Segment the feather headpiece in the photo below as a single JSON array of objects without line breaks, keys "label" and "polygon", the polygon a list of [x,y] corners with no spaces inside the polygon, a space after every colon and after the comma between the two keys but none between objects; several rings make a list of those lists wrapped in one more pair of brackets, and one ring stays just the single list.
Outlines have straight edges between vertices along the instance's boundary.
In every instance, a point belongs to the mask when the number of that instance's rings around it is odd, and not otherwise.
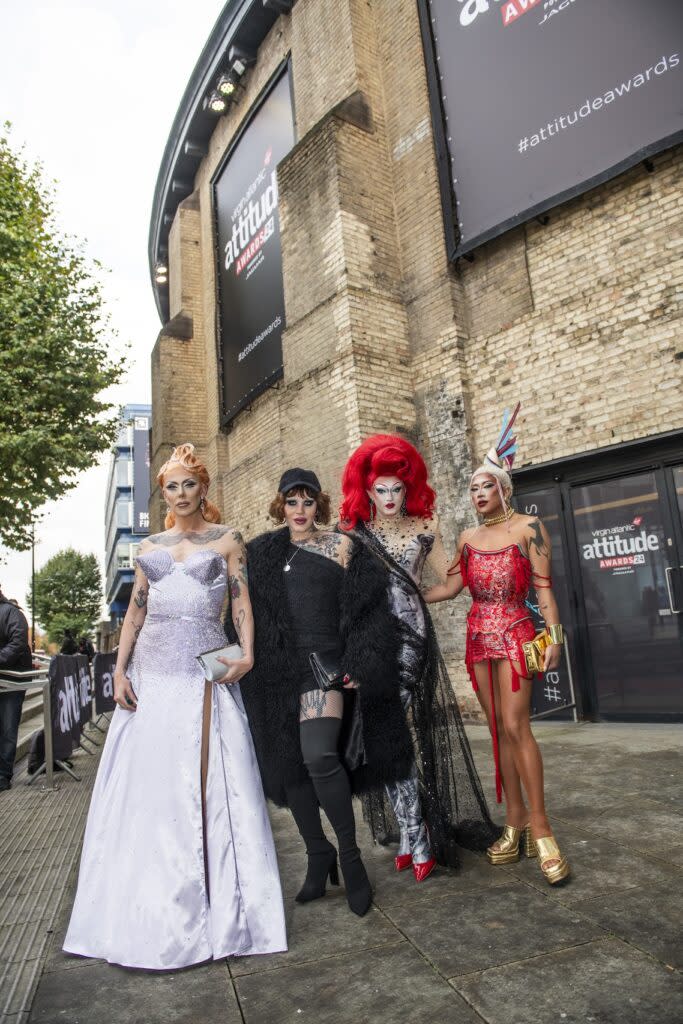
[{"label": "feather headpiece", "polygon": [[484,464],[488,463],[509,472],[511,468],[518,449],[516,436],[511,432],[521,406],[519,401],[510,416],[508,409],[504,411],[502,427],[499,437],[495,445],[490,448],[485,457]]}]

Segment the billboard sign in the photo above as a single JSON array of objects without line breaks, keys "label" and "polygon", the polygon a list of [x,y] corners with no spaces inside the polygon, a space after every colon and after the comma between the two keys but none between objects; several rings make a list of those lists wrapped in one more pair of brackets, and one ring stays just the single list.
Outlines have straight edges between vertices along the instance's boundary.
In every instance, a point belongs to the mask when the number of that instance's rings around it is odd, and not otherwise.
[{"label": "billboard sign", "polygon": [[285,324],[284,295],[278,202],[277,166],[295,142],[289,68],[287,68],[267,93],[227,154],[213,182],[218,264],[218,323],[220,359],[222,375],[222,423],[228,424],[239,411],[283,374],[282,335]]},{"label": "billboard sign", "polygon": [[449,251],[452,258],[615,175],[643,159],[683,140],[683,2],[676,0],[419,0],[435,127]]}]

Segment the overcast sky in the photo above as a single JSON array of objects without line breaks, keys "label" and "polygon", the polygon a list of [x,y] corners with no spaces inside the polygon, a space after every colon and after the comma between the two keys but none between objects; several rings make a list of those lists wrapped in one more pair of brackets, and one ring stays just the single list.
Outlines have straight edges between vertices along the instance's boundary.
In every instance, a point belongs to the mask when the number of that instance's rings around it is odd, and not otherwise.
[{"label": "overcast sky", "polygon": [[[79,5],[54,0],[10,2],[0,2],[0,122],[11,121],[14,144],[26,143],[28,155],[43,162],[46,177],[56,179],[60,223],[65,231],[86,240],[88,254],[108,267],[105,290],[112,321],[122,340],[131,342],[127,376],[111,397],[119,404],[151,401],[149,356],[160,327],[147,271],[147,238],[151,203],[162,152],[185,85],[226,0],[95,0]],[[36,567],[66,545],[97,554],[102,563],[104,548],[104,506],[108,459],[81,476],[77,488],[60,501],[46,505],[42,524],[37,528]],[[0,548],[0,583],[5,594],[24,604],[30,579],[30,553],[18,554]]]}]

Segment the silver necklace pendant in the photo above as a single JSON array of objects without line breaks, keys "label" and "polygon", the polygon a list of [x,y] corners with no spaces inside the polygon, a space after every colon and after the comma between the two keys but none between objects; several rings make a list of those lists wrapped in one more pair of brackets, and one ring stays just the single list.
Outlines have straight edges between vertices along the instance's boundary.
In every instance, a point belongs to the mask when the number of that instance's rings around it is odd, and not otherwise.
[{"label": "silver necklace pendant", "polygon": [[290,570],[290,564],[288,563],[286,563],[283,569],[284,572],[289,572]]}]

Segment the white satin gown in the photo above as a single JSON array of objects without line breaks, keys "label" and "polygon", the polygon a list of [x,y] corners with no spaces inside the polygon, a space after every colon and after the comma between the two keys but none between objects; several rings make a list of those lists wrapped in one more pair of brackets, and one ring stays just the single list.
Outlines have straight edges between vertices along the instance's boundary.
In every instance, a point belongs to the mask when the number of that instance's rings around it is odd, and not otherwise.
[{"label": "white satin gown", "polygon": [[[276,855],[256,758],[239,685],[213,685],[206,791],[205,830],[202,810],[200,764],[205,681],[195,655],[227,644],[220,617],[227,583],[226,561],[216,552],[202,549],[181,563],[160,547],[136,559],[149,581],[147,613],[128,672],[139,703],[134,713],[115,709],[102,755],[86,826],[76,897],[64,946],[65,952],[104,959],[125,966],[164,970],[234,955],[270,953],[287,949],[283,904]],[[205,876],[205,845],[209,880]]]}]

